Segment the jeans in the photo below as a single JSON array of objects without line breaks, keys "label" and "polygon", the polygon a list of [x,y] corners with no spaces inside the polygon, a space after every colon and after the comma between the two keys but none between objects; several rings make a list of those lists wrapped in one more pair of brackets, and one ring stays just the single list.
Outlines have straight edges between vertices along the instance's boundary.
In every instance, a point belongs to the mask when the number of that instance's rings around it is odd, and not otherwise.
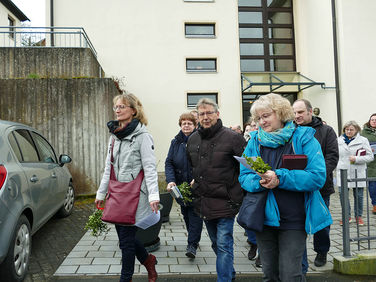
[{"label": "jeans", "polygon": [[256,236],[255,232],[254,231],[245,229],[246,235],[247,233],[248,241],[255,245],[257,245]]},{"label": "jeans", "polygon": [[134,272],[135,256],[136,256],[138,260],[142,263],[148,258],[148,254],[142,243],[136,239],[136,235],[137,227],[135,226],[131,226],[115,225],[119,240],[119,246],[122,252],[122,267],[121,271],[120,282],[131,281]]},{"label": "jeans", "polygon": [[[330,225],[317,232],[313,235],[313,239],[314,251],[317,253],[325,254],[329,252],[330,246]],[[309,266],[307,258],[307,250],[305,249],[303,257],[302,266],[302,271],[304,275],[308,270],[308,266]],[[329,209],[330,203],[330,195],[324,195],[323,199],[328,209]]]},{"label": "jeans", "polygon": [[201,238],[201,234],[203,225],[203,220],[194,212],[194,208],[190,206],[183,206],[182,204],[181,209],[182,215],[183,215],[186,226],[188,233],[188,245],[193,245],[196,249]]},{"label": "jeans", "polygon": [[212,248],[215,253],[217,257],[216,260],[217,282],[230,282],[235,276],[235,272],[233,264],[234,259],[233,248],[234,241],[233,236],[234,216],[230,218],[221,218],[210,220],[205,220],[205,224],[210,238],[212,243]]},{"label": "jeans", "polygon": [[372,205],[375,206],[376,206],[376,181],[370,181],[369,184],[369,192],[371,200]]},{"label": "jeans", "polygon": [[[359,188],[361,187],[355,188],[356,187],[352,188],[353,192],[354,202],[354,213],[355,217],[361,217],[363,212],[363,194],[364,188]],[[351,218],[351,208],[349,199],[345,199],[346,202],[349,207],[349,215]]]},{"label": "jeans", "polygon": [[306,232],[303,230],[282,230],[265,226],[263,232],[256,232],[256,236],[262,264],[263,274],[263,281],[280,281],[284,282],[301,281],[306,281],[305,277],[302,273],[302,259],[306,244]]}]

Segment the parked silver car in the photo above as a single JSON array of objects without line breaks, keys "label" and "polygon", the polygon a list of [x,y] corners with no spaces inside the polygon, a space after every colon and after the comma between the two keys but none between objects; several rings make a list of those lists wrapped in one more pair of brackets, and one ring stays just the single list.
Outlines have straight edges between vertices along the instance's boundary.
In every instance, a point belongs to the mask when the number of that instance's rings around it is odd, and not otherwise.
[{"label": "parked silver car", "polygon": [[74,191],[71,174],[63,164],[71,162],[71,158],[64,154],[57,158],[53,148],[44,137],[33,128],[17,123],[0,120],[0,252],[0,281],[22,281],[27,271],[31,252],[32,235],[55,214],[65,217],[72,213],[74,202]]}]

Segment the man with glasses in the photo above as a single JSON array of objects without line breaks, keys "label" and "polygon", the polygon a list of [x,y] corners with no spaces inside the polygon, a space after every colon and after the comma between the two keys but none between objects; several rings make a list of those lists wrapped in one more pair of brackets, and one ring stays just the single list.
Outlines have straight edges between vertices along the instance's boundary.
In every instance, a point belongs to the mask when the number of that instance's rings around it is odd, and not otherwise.
[{"label": "man with glasses", "polygon": [[239,164],[233,156],[241,156],[246,144],[243,136],[222,125],[217,105],[214,101],[204,98],[198,101],[197,107],[200,125],[197,131],[190,136],[187,145],[187,153],[193,169],[193,179],[192,184],[193,198],[193,202],[196,213],[200,215],[204,220],[210,238],[212,243],[212,247],[217,257],[216,260],[217,281],[224,282],[228,282],[235,279],[235,271],[233,265],[234,256],[233,253],[233,231],[234,219],[242,202],[243,192],[238,181],[239,171]]},{"label": "man with glasses", "polygon": [[[295,116],[295,124],[302,126],[308,126],[314,128],[316,131],[314,136],[320,143],[326,166],[326,181],[324,185],[320,190],[320,192],[327,207],[329,208],[330,200],[330,195],[335,192],[333,184],[333,171],[336,167],[339,159],[337,136],[332,127],[322,123],[321,118],[312,115],[313,112],[311,103],[307,100],[303,99],[299,99],[294,102],[293,109]],[[314,234],[314,241],[313,239],[314,250],[317,254],[314,263],[315,266],[320,267],[325,265],[327,261],[327,256],[330,246],[330,239],[329,235],[330,229],[330,225]],[[306,250],[303,259],[303,273],[307,273],[308,268],[307,254]]]}]

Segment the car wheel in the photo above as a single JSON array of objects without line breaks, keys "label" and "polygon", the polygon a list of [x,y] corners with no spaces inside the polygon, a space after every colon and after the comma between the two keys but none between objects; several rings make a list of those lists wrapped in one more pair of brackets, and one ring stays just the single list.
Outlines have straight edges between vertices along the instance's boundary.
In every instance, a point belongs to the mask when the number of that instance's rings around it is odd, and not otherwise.
[{"label": "car wheel", "polygon": [[22,215],[19,219],[17,223],[15,231],[12,238],[6,258],[3,262],[0,267],[1,281],[22,281],[24,278],[28,269],[29,264],[29,260],[31,252],[31,247],[32,241],[30,224],[26,216]]},{"label": "car wheel", "polygon": [[72,183],[70,183],[66,192],[66,193],[63,205],[58,212],[58,216],[62,217],[66,217],[70,215],[72,213],[74,205],[75,195],[74,188]]}]

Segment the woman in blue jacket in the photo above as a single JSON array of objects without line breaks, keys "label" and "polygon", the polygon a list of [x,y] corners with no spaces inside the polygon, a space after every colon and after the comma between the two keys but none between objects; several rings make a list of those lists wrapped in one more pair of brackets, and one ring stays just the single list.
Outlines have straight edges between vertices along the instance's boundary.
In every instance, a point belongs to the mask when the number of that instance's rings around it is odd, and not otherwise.
[{"label": "woman in blue jacket", "polygon": [[[169,150],[165,163],[165,170],[166,180],[168,184],[166,189],[169,190],[174,186],[182,184],[184,182],[190,183],[192,180],[192,170],[187,157],[186,146],[189,136],[193,133],[197,125],[195,117],[190,113],[183,113],[179,119],[179,126],[182,128],[172,141]],[[196,251],[200,241],[203,223],[202,219],[194,212],[194,206],[186,205],[182,202],[179,202],[188,233],[188,243],[186,251],[186,256],[190,258],[194,259],[196,255]]]},{"label": "woman in blue jacket", "polygon": [[[332,223],[330,214],[321,197],[319,190],[324,184],[326,177],[325,163],[320,145],[314,137],[315,129],[308,127],[295,127],[293,121],[294,115],[289,101],[281,96],[273,93],[260,97],[252,106],[251,111],[252,117],[259,123],[259,130],[252,133],[244,154],[249,157],[260,157],[273,168],[262,175],[248,169],[241,165],[239,181],[243,188],[250,192],[259,192],[263,190],[268,190],[267,200],[265,208],[265,217],[263,232],[256,232],[256,236],[264,275],[264,281],[306,281],[302,274],[301,263],[306,243],[307,233],[312,234]],[[289,170],[281,167],[282,163],[282,156],[286,154],[303,154],[307,156],[307,164],[305,168],[300,170]]]}]

